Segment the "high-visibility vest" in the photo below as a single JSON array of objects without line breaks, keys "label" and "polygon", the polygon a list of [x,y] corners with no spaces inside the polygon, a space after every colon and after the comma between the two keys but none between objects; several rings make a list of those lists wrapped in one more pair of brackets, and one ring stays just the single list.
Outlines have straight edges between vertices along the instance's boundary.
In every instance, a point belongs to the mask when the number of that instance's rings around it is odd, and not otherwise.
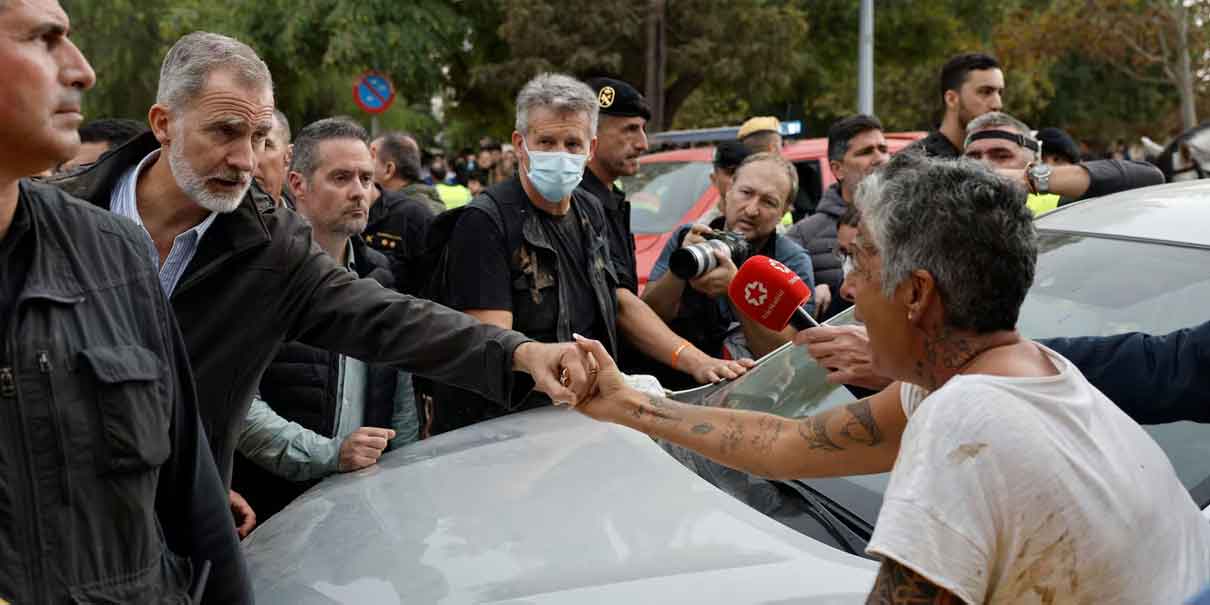
[{"label": "high-visibility vest", "polygon": [[449,210],[467,204],[472,198],[470,191],[465,186],[459,185],[450,185],[443,183],[439,183],[434,186],[439,196]]},{"label": "high-visibility vest", "polygon": [[1057,208],[1060,200],[1060,196],[1055,194],[1030,194],[1027,199],[1027,205],[1036,217]]}]

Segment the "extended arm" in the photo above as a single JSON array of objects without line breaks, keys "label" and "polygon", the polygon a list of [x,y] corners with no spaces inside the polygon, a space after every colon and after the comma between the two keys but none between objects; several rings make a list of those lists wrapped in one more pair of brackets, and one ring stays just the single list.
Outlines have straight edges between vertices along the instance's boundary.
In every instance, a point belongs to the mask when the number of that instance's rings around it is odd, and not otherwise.
[{"label": "extended arm", "polygon": [[625,386],[614,364],[598,341],[581,341],[579,345],[592,354],[600,368],[597,396],[576,408],[594,418],[623,425],[694,450],[724,465],[773,479],[838,476],[886,472],[893,466],[906,420],[897,398],[884,393],[806,418],[792,419],[758,412],[691,405],[649,396]]},{"label": "extended arm", "polygon": [[1065,338],[1040,341],[1073,362],[1088,380],[1137,422],[1146,424],[1190,420],[1198,422],[1210,422],[1210,321],[1195,327],[1180,330],[1164,335],[1133,333],[1104,337]]},{"label": "extended arm", "polygon": [[641,351],[651,357],[671,365],[675,356],[677,362],[674,368],[690,374],[700,383],[716,382],[723,379],[733,379],[745,373],[751,362],[729,361],[713,358],[692,345],[684,346],[686,342],[669,328],[651,308],[633,293],[624,288],[617,288],[619,330]]}]

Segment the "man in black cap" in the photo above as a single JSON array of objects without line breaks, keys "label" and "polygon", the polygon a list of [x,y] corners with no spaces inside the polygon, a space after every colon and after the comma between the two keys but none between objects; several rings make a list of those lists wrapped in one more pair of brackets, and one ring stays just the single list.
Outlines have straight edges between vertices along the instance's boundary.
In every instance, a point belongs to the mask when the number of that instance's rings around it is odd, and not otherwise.
[{"label": "man in black cap", "polygon": [[667,362],[702,382],[744,374],[745,364],[713,359],[676,335],[637,294],[638,284],[634,236],[630,226],[630,205],[621,189],[612,183],[620,178],[637,174],[640,168],[638,159],[648,148],[645,127],[651,115],[649,106],[641,94],[626,82],[610,78],[595,78],[586,82],[596,95],[599,107],[596,149],[588,161],[580,188],[597,199],[604,209],[610,251],[618,278],[617,297],[617,318],[620,333],[625,335],[619,355],[625,368],[636,370],[651,366],[645,357]]},{"label": "man in black cap", "polygon": [[1066,132],[1058,128],[1049,127],[1038,130],[1035,138],[1042,144],[1042,162],[1050,165],[1068,165],[1081,163],[1081,155],[1075,142]]}]

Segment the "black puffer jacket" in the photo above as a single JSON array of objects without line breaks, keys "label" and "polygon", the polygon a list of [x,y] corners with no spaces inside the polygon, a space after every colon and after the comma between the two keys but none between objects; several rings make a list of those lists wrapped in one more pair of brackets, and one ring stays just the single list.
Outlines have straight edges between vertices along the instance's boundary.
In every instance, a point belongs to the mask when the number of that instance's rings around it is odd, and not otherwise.
[{"label": "black puffer jacket", "polygon": [[29,222],[20,246],[31,246],[26,276],[1,347],[12,355],[0,360],[0,603],[186,603],[191,581],[207,561],[212,565],[206,603],[251,603],[251,592],[227,502],[203,433],[184,345],[147,252],[144,236],[132,222],[108,214],[44,185],[21,182],[19,208]]},{"label": "black puffer jacket", "polygon": [[[338,392],[340,355],[295,341],[283,344],[261,378],[259,390],[260,398],[268,403],[278,415],[326,437],[334,437],[339,419]],[[261,521],[266,520],[319,481],[290,481],[263,469],[237,452],[232,483],[233,489],[246,498]],[[367,369],[363,426],[391,427],[398,371],[391,367],[377,364],[368,364]],[[359,277],[374,279],[386,287],[393,287],[393,281],[386,257],[367,246],[361,238],[352,238],[354,269]]]},{"label": "black puffer jacket", "polygon": [[838,224],[847,207],[841,195],[839,183],[835,183],[824,192],[815,213],[796,223],[784,235],[804,248],[810,256],[814,269],[815,283],[828,285],[832,298],[829,307],[821,320],[828,318],[848,308],[852,304],[840,298],[840,288],[844,278],[841,262],[834,252],[838,239]]}]

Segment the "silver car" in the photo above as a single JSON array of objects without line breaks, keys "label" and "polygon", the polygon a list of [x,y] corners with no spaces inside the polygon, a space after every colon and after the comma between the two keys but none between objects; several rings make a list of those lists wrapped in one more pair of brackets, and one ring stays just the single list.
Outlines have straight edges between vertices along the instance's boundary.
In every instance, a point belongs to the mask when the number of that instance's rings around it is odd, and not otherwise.
[{"label": "silver car", "polygon": [[[779,603],[828,604],[863,603],[878,566],[864,554],[887,482],[887,475],[775,483],[720,466],[684,449],[658,443],[629,429],[591,421],[573,412],[552,408],[511,415],[420,442],[386,455],[375,467],[325,480],[255,531],[244,544],[260,603]],[[1103,335],[1132,331],[1164,333],[1210,320],[1210,180],[1142,189],[1070,205],[1039,218],[1040,250],[1036,280],[1022,310],[1019,328],[1028,337]],[[676,394],[677,399],[711,405],[761,410],[791,417],[817,413],[856,399],[847,388],[826,384],[823,371],[800,349],[787,346],[768,356],[742,379]],[[1210,426],[1182,422],[1146,428],[1165,450],[1198,505],[1210,512]],[[851,309],[830,323],[852,323]]]}]

